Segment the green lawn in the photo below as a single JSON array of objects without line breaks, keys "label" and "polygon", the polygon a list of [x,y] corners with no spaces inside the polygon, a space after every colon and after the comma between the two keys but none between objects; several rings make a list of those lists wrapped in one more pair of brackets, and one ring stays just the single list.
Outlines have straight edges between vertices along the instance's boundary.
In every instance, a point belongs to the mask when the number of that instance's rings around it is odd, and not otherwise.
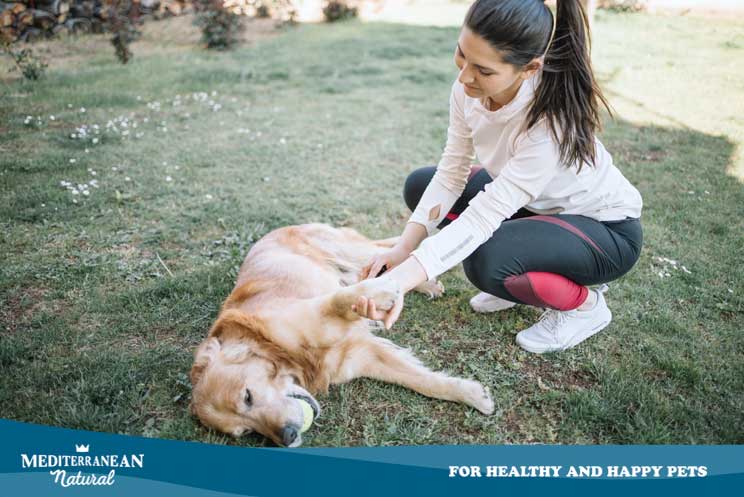
[{"label": "green lawn", "polygon": [[[233,285],[238,264],[253,241],[275,227],[317,221],[356,228],[373,237],[399,234],[408,216],[400,194],[407,172],[437,161],[444,143],[449,89],[457,71],[451,59],[458,28],[354,23],[297,27],[226,53],[208,53],[195,46],[152,34],[136,46],[131,64],[119,66],[107,41],[99,37],[61,42],[48,78],[35,84],[10,79],[0,86],[0,301],[0,417],[75,428],[168,438],[258,446],[268,443],[255,435],[235,441],[202,428],[188,413],[191,356]],[[645,248],[635,270],[611,286],[607,297],[615,317],[611,327],[577,348],[562,354],[539,356],[523,352],[514,342],[515,333],[537,319],[538,311],[522,307],[491,316],[474,315],[466,301],[474,293],[459,268],[445,275],[446,296],[435,302],[410,294],[400,322],[384,335],[414,350],[430,367],[481,380],[492,389],[497,413],[489,418],[461,405],[429,399],[397,386],[362,380],[335,387],[321,400],[325,413],[305,436],[305,446],[539,443],[744,443],[744,155],[744,20],[611,14],[601,11],[595,27],[596,70],[618,114],[601,136],[619,166],[644,195]],[[87,138],[70,137],[87,124]],[[85,193],[75,185],[96,181]]]}]

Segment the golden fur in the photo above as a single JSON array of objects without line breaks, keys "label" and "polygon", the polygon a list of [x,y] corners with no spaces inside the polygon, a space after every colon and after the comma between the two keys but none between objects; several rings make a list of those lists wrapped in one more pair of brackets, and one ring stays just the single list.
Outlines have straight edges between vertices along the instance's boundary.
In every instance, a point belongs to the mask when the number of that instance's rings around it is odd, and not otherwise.
[{"label": "golden fur", "polygon": [[[354,313],[350,308],[361,295],[374,299],[379,309],[390,309],[400,292],[395,282],[385,278],[359,281],[358,273],[374,254],[391,247],[395,240],[370,240],[353,230],[318,224],[310,224],[277,229],[258,241],[248,253],[240,269],[236,285],[224,303],[217,319],[204,342],[197,348],[191,374],[193,389],[191,410],[206,425],[235,436],[251,431],[257,431],[280,445],[297,446],[301,444],[302,409],[298,398],[307,401],[319,415],[320,408],[313,395],[327,392],[330,385],[344,383],[360,376],[399,384],[431,397],[466,403],[486,414],[493,412],[493,403],[487,390],[478,382],[452,377],[428,370],[409,351],[371,333],[378,324]],[[435,298],[444,290],[438,282],[430,281],[416,289]]]}]

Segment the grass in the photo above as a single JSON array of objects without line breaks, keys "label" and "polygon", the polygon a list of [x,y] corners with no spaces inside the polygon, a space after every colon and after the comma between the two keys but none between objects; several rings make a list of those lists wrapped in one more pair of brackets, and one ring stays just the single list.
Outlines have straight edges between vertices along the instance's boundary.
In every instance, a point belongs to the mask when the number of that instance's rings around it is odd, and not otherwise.
[{"label": "grass", "polygon": [[[238,264],[253,241],[274,227],[317,221],[356,228],[373,237],[399,233],[408,217],[400,192],[408,171],[437,161],[444,142],[449,88],[456,74],[451,58],[458,28],[352,23],[324,26],[309,25],[254,39],[231,53],[208,53],[194,45],[198,36],[187,25],[151,24],[130,65],[119,66],[107,41],[97,36],[40,46],[54,60],[47,79],[34,84],[8,78],[0,89],[0,245],[4,254],[0,272],[0,417],[59,426],[167,438],[247,445],[266,445],[257,435],[234,440],[202,428],[188,413],[191,356],[233,285]],[[740,20],[599,13],[594,54],[597,73],[618,114],[601,136],[616,162],[644,196],[645,248],[635,270],[611,286],[608,298],[615,317],[608,330],[569,352],[538,357],[516,347],[514,333],[534,322],[539,312],[522,306],[495,316],[474,315],[466,302],[474,291],[458,268],[445,275],[446,297],[434,302],[410,294],[401,321],[385,335],[414,351],[431,367],[483,381],[493,390],[497,414],[487,418],[464,406],[426,398],[399,387],[361,379],[332,389],[323,402],[325,414],[306,435],[307,446],[539,443],[744,443],[744,236],[743,84],[744,23]],[[100,126],[99,142],[70,138],[82,124]],[[74,195],[59,182],[88,183],[89,195]],[[118,133],[104,130],[108,121],[118,119]]]}]

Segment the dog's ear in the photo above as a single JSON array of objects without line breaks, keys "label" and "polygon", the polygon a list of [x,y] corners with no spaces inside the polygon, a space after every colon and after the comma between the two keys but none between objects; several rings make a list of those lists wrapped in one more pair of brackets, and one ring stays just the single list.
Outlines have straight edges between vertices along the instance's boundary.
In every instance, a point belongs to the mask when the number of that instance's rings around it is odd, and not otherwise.
[{"label": "dog's ear", "polygon": [[195,360],[190,373],[192,388],[199,382],[205,370],[215,355],[220,351],[221,345],[218,339],[214,337],[210,337],[203,342],[197,349],[195,353]]}]

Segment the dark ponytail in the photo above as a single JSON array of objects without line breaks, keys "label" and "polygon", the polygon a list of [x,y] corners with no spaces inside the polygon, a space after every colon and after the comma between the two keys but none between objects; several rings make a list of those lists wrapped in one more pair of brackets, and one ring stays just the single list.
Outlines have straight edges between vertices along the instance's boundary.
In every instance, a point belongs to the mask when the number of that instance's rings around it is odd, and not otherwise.
[{"label": "dark ponytail", "polygon": [[526,131],[544,119],[559,148],[561,162],[567,165],[578,164],[579,170],[585,162],[593,166],[595,159],[595,133],[601,129],[600,104],[611,111],[594,78],[590,55],[590,38],[587,17],[579,0],[557,0],[556,28],[553,35],[553,16],[542,0],[477,0],[468,11],[465,24],[469,29],[486,40],[503,54],[505,62],[522,68],[535,58],[545,55],[542,77],[525,122]]}]

